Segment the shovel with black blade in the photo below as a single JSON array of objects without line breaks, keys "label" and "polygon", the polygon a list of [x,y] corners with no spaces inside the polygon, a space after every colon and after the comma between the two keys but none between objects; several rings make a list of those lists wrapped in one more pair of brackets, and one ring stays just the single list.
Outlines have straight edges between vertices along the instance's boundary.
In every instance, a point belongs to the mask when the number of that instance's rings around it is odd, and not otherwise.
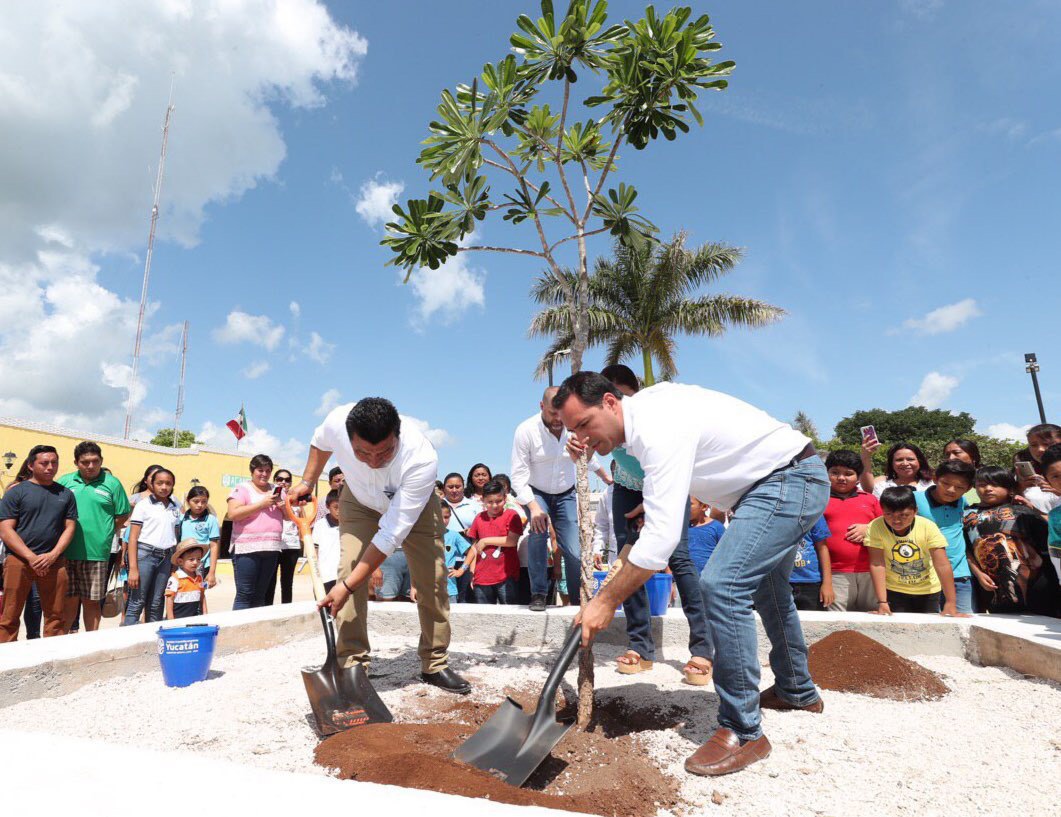
[{"label": "shovel with black blade", "polygon": [[[336,631],[334,618],[328,608],[320,608],[319,612],[324,630],[327,652],[326,660],[319,669],[303,668],[302,674],[318,732],[325,737],[366,723],[388,723],[393,721],[393,717],[371,684],[363,667],[359,663],[347,668],[339,665],[336,652]],[[326,595],[317,565],[310,524],[317,514],[317,502],[312,498],[303,506],[303,516],[294,515],[289,497],[286,501],[287,516],[298,527],[307,560],[309,564],[315,599],[319,601]]]}]

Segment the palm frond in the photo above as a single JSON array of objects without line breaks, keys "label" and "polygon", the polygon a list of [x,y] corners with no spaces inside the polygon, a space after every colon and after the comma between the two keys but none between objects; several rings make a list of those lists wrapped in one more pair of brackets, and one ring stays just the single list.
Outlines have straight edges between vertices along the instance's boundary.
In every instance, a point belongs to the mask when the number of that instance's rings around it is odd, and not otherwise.
[{"label": "palm frond", "polygon": [[[531,288],[531,296],[537,304],[556,306],[566,304],[567,298],[564,286],[556,275],[551,270],[542,273],[534,281]],[[577,287],[578,276],[576,272],[568,268],[562,268],[561,273],[570,288]]]},{"label": "palm frond", "polygon": [[668,329],[690,334],[718,337],[731,327],[750,328],[760,328],[776,322],[787,314],[784,309],[759,300],[727,295],[710,295],[677,303],[665,323]]},{"label": "palm frond", "polygon": [[634,336],[627,332],[622,332],[613,336],[608,343],[605,355],[605,365],[608,366],[620,363],[634,355],[639,351],[638,345]]},{"label": "palm frond", "polygon": [[536,337],[551,336],[563,333],[571,333],[572,327],[570,308],[565,304],[560,306],[552,306],[539,311],[532,319],[528,332],[528,337]]},{"label": "palm frond", "polygon": [[552,362],[555,370],[556,361],[568,357],[565,353],[569,351],[574,342],[574,335],[560,335],[550,345],[539,361],[534,371],[534,380],[540,380],[545,379],[548,375],[550,362]]},{"label": "palm frond", "polygon": [[744,249],[719,243],[707,243],[698,248],[688,256],[685,274],[687,279],[692,287],[707,285],[714,282],[731,271],[744,257]]}]

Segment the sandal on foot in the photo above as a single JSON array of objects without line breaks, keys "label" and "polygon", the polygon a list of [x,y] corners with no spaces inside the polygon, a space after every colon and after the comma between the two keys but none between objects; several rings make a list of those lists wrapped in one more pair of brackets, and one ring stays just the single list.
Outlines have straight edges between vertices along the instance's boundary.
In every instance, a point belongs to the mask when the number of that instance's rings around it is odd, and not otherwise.
[{"label": "sandal on foot", "polygon": [[642,672],[651,670],[653,667],[653,661],[647,660],[641,657],[636,651],[630,650],[617,660],[617,671],[621,674],[636,674]]},{"label": "sandal on foot", "polygon": [[711,680],[713,667],[712,662],[702,659],[705,663],[698,663],[698,659],[692,658],[683,666],[684,683],[698,686],[707,685]]}]

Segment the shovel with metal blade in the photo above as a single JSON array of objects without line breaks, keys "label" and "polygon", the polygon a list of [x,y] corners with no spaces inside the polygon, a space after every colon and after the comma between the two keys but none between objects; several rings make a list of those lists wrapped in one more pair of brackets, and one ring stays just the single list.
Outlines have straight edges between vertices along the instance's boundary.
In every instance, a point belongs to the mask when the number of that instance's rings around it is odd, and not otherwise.
[{"label": "shovel with metal blade", "polygon": [[[392,722],[393,717],[371,684],[363,667],[358,663],[347,669],[339,665],[336,650],[336,631],[334,618],[328,609],[322,607],[319,611],[324,630],[327,652],[326,660],[319,669],[303,668],[302,674],[318,732],[323,736],[335,734],[355,726],[371,723]],[[295,516],[289,498],[285,501],[287,516],[298,528],[307,560],[309,564],[315,599],[319,601],[326,595],[317,564],[311,530],[311,521],[316,517],[317,505],[312,497],[303,507],[303,516]]]},{"label": "shovel with metal blade", "polygon": [[495,775],[505,782],[517,787],[522,785],[574,724],[575,718],[558,720],[555,709],[555,696],[563,676],[578,651],[582,634],[581,626],[575,626],[568,636],[558,659],[548,677],[533,714],[526,713],[520,704],[508,697],[490,719],[455,751],[454,757],[464,762]]}]

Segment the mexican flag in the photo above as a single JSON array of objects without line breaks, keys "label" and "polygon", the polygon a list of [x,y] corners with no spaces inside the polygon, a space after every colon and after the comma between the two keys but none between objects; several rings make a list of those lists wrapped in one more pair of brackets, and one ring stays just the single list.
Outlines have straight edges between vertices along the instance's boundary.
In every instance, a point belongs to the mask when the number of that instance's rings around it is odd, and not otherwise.
[{"label": "mexican flag", "polygon": [[240,412],[232,419],[226,423],[227,428],[231,431],[236,438],[237,442],[247,435],[248,427],[244,408],[241,404]]}]

